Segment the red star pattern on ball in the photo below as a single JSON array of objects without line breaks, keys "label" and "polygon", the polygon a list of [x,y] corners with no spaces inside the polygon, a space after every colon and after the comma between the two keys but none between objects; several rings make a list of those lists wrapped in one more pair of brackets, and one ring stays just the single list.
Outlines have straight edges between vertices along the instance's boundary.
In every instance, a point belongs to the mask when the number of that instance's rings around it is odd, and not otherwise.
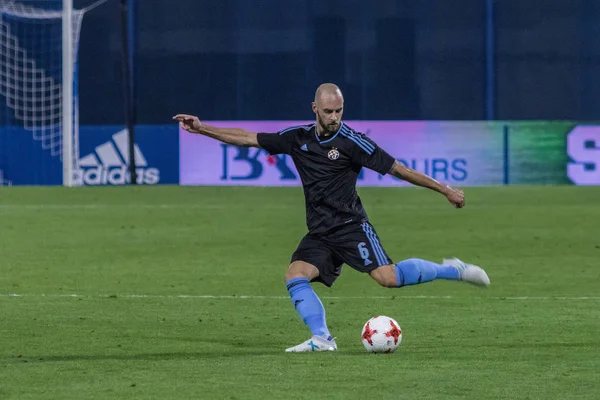
[{"label": "red star pattern on ball", "polygon": [[366,324],[362,337],[362,339],[367,341],[370,345],[373,345],[372,338],[373,335],[377,333],[377,330],[372,330],[369,323]]},{"label": "red star pattern on ball", "polygon": [[392,321],[390,321],[391,329],[386,333],[386,337],[393,337],[394,339],[394,344],[398,344],[398,342],[399,338],[402,333],[400,328]]}]

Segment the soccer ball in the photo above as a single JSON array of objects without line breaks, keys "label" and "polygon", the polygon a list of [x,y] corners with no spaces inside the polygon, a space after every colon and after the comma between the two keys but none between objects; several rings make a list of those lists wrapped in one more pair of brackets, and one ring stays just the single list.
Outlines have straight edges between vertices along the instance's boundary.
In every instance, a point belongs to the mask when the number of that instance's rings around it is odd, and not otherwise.
[{"label": "soccer ball", "polygon": [[365,348],[368,352],[375,353],[391,353],[395,351],[401,343],[402,339],[402,332],[398,323],[392,318],[385,316],[375,316],[367,321],[362,330],[362,341]]}]

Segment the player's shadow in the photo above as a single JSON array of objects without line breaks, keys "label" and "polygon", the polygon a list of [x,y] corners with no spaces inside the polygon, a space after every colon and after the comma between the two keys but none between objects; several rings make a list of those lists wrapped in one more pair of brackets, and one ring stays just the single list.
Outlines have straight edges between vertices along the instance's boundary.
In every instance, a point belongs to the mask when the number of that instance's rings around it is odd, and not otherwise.
[{"label": "player's shadow", "polygon": [[[247,348],[240,351],[232,352],[217,348],[209,350],[186,352],[172,352],[129,354],[83,354],[61,355],[25,355],[17,357],[6,357],[1,361],[9,361],[13,363],[41,363],[64,362],[99,361],[158,361],[181,360],[198,360],[224,358],[237,358],[258,357],[262,356],[271,357],[275,356],[279,357],[285,353],[279,348]],[[313,357],[332,357],[365,355],[365,351],[355,350],[345,350],[347,351],[329,352],[325,352],[317,354],[311,353],[297,353],[293,354],[287,353],[287,356],[292,358],[308,356]]]},{"label": "player's shadow", "polygon": [[[156,361],[183,360],[199,360],[213,358],[242,358],[250,356],[270,356],[278,354],[270,349],[257,349],[247,349],[242,352],[227,352],[217,349],[205,351],[185,352],[141,353],[143,354],[99,354],[57,355],[47,356],[43,355],[14,357],[9,357],[10,362],[37,363],[43,363],[81,361]],[[7,357],[3,359],[7,362]]]}]

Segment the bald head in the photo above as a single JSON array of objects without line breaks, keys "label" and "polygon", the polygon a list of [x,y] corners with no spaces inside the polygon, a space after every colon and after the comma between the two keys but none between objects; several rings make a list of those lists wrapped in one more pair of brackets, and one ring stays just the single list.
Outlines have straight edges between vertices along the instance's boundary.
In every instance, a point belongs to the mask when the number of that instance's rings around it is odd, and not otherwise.
[{"label": "bald head", "polygon": [[318,133],[327,136],[335,133],[340,126],[342,118],[344,103],[343,96],[340,89],[335,84],[329,83],[324,83],[317,88],[315,95],[315,99],[312,105],[313,112],[316,114],[317,129]]},{"label": "bald head", "polygon": [[315,100],[314,100],[317,104],[321,103],[322,99],[326,97],[339,98],[343,100],[343,96],[338,86],[332,83],[324,83],[319,86],[316,91],[315,96]]}]

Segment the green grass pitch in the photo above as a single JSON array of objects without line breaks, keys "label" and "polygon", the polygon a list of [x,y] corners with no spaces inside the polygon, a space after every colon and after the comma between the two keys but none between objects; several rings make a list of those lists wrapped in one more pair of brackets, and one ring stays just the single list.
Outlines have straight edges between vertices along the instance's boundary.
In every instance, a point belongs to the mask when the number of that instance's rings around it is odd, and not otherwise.
[{"label": "green grass pitch", "polygon": [[[467,207],[456,211],[438,194],[417,188],[365,188],[358,191],[387,252],[396,260],[413,257],[437,260],[454,255],[486,268],[493,284],[487,290],[446,281],[400,289],[386,289],[346,266],[333,288],[315,286],[326,307],[328,322],[340,348],[337,353],[287,354],[282,351],[310,336],[288,299],[282,279],[290,256],[305,232],[303,198],[301,188],[249,188],[141,187],[137,188],[5,188],[0,190],[0,399],[447,399],[600,399],[600,188],[566,187],[524,187],[466,188]],[[362,326],[372,315],[388,315],[401,323],[404,343],[392,355],[367,355],[359,339]]]}]

